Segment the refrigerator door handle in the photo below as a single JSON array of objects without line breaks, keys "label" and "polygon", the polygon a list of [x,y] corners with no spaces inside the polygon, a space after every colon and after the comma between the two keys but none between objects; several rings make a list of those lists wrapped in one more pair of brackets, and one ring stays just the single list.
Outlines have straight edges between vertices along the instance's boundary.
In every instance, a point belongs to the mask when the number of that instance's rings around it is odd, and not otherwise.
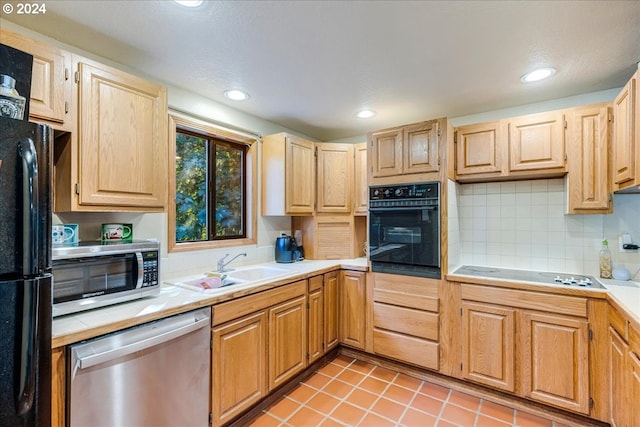
[{"label": "refrigerator door handle", "polygon": [[29,412],[33,405],[35,392],[36,370],[37,368],[35,364],[36,350],[38,339],[38,327],[37,323],[38,303],[37,281],[25,281],[23,289],[23,316],[21,331],[20,355],[18,368],[19,374],[16,393],[16,410],[18,415],[23,415]]},{"label": "refrigerator door handle", "polygon": [[27,276],[39,274],[38,270],[39,262],[39,256],[38,237],[39,233],[38,212],[38,167],[36,151],[34,143],[31,139],[23,139],[18,142],[18,151],[22,159],[23,173],[23,207],[22,211],[23,233],[22,253],[23,261],[23,274]]}]

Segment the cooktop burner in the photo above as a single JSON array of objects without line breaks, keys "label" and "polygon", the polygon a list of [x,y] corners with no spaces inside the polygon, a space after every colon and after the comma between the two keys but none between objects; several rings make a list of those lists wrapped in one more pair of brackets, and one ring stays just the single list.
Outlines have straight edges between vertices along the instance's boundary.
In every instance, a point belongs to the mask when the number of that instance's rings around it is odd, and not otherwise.
[{"label": "cooktop burner", "polygon": [[508,280],[514,280],[538,283],[553,284],[557,284],[561,286],[571,286],[598,289],[605,289],[596,279],[591,276],[587,276],[563,273],[533,271],[509,269],[493,267],[463,265],[452,273],[472,276],[487,277]]}]

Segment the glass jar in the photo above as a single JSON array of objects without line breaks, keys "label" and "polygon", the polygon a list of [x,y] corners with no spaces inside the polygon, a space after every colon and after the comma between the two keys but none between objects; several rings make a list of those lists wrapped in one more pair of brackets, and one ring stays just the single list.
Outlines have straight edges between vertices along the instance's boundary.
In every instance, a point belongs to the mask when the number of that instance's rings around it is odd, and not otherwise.
[{"label": "glass jar", "polygon": [[23,119],[25,109],[26,101],[25,97],[19,95],[15,87],[16,80],[11,76],[0,74],[0,116],[8,117],[21,120]]}]

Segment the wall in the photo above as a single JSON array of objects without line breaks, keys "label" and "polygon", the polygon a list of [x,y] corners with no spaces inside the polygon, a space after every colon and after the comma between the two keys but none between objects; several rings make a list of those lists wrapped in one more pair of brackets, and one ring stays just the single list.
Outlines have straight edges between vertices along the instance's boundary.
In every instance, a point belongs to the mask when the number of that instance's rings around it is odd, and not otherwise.
[{"label": "wall", "polygon": [[610,215],[566,215],[567,192],[565,179],[547,179],[494,183],[460,184],[449,182],[450,198],[449,203],[450,269],[459,264],[466,264],[595,275],[599,274],[598,256],[603,237],[608,239],[614,267],[623,265],[635,275],[640,268],[640,252],[619,253],[618,238],[624,231],[632,235],[634,242],[640,242],[640,224],[637,213],[640,202],[640,195],[614,195],[614,213]]}]

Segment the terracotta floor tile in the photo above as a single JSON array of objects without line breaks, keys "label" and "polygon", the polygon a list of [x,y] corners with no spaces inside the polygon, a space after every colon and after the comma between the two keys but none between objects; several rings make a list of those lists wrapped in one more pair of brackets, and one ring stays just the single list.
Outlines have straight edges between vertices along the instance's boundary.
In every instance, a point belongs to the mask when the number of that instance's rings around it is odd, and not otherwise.
[{"label": "terracotta floor tile", "polygon": [[514,409],[508,407],[484,400],[483,400],[480,407],[480,413],[497,419],[512,424],[514,421]]},{"label": "terracotta floor tile", "polygon": [[409,408],[401,420],[401,425],[408,427],[432,427],[436,425],[437,417]]},{"label": "terracotta floor tile", "polygon": [[520,411],[516,411],[516,425],[519,427],[552,427],[553,423],[552,421],[535,415]]},{"label": "terracotta floor tile", "polygon": [[330,415],[330,417],[351,426],[356,426],[366,413],[365,411],[343,401]]},{"label": "terracotta floor tile", "polygon": [[363,361],[357,360],[348,366],[348,369],[351,369],[357,371],[366,375],[367,374],[371,372],[375,366],[375,365]]},{"label": "terracotta floor tile", "polygon": [[342,355],[340,355],[331,361],[331,363],[344,367],[345,367],[352,363],[355,359]]},{"label": "terracotta floor tile", "polygon": [[409,404],[415,395],[415,391],[410,390],[396,385],[392,383],[385,391],[383,395],[384,397],[402,404],[407,405]]},{"label": "terracotta floor tile", "polygon": [[388,385],[388,383],[372,377],[366,377],[362,382],[358,384],[358,387],[366,391],[368,391],[378,395],[384,391]]},{"label": "terracotta floor tile", "polygon": [[459,424],[455,424],[450,422],[446,420],[439,420],[436,425],[438,427],[470,427],[468,426],[464,426]]},{"label": "terracotta floor tile", "polygon": [[377,366],[373,370],[370,374],[370,375],[388,382],[390,382],[399,374],[396,372],[382,367]]},{"label": "terracotta floor tile", "polygon": [[275,404],[268,409],[268,413],[282,420],[286,420],[296,411],[301,407],[300,403],[293,401],[286,397],[284,397],[276,402]]},{"label": "terracotta floor tile", "polygon": [[396,423],[380,417],[377,415],[372,413],[368,413],[360,422],[358,425],[360,427],[392,427],[396,426]]},{"label": "terracotta floor tile", "polygon": [[302,407],[299,411],[295,413],[292,417],[287,420],[287,424],[288,424],[294,427],[301,427],[316,426],[320,424],[327,416],[321,414],[306,407]]},{"label": "terracotta floor tile", "polygon": [[334,377],[340,373],[344,368],[345,367],[336,364],[330,363],[326,365],[317,370],[317,372],[333,377]]},{"label": "terracotta floor tile", "polygon": [[475,421],[476,416],[476,412],[469,411],[463,408],[453,405],[447,404],[441,414],[441,419],[447,420],[451,422],[465,426],[473,426]]},{"label": "terracotta floor tile", "polygon": [[378,398],[378,396],[363,390],[356,388],[349,396],[347,400],[348,402],[365,409],[369,409]]},{"label": "terracotta floor tile", "polygon": [[477,422],[476,427],[508,427],[514,425],[512,424],[508,424],[498,420],[497,419],[488,417],[481,414],[479,414]]},{"label": "terracotta floor tile", "polygon": [[397,420],[401,417],[404,412],[406,405],[402,405],[398,403],[389,400],[385,398],[380,398],[373,406],[370,411],[382,416],[390,419]]},{"label": "terracotta floor tile", "polygon": [[335,420],[329,419],[331,418],[326,418],[324,421],[323,420],[319,426],[320,427],[344,427],[344,424],[341,423]]},{"label": "terracotta floor tile", "polygon": [[426,412],[435,416],[439,416],[445,403],[440,400],[430,396],[421,394],[417,394],[412,402],[411,407]]},{"label": "terracotta floor tile", "polygon": [[317,373],[309,377],[305,382],[305,384],[319,390],[323,388],[327,383],[331,381],[332,377],[323,374]]},{"label": "terracotta floor tile", "polygon": [[307,402],[313,395],[317,393],[317,390],[314,389],[303,383],[302,383],[288,394],[287,396],[292,399],[298,402],[303,403]]},{"label": "terracotta floor tile", "polygon": [[456,405],[472,411],[477,411],[480,405],[480,399],[476,397],[460,392],[451,390],[452,391],[449,397],[448,403],[452,403]]},{"label": "terracotta floor tile", "polygon": [[306,403],[306,406],[317,411],[328,415],[340,402],[339,400],[333,397],[321,392],[319,392]]},{"label": "terracotta floor tile", "polygon": [[421,388],[420,388],[419,392],[436,398],[441,400],[445,400],[449,394],[450,390],[448,388],[444,387],[431,383],[425,381]]},{"label": "terracotta floor tile", "polygon": [[252,427],[276,427],[280,425],[281,421],[275,418],[271,415],[267,413],[264,413],[255,419],[253,421],[249,426]]},{"label": "terracotta floor tile", "polygon": [[339,380],[331,380],[322,390],[323,392],[335,397],[339,399],[343,399],[345,397],[353,390],[354,386],[346,383]]},{"label": "terracotta floor tile", "polygon": [[362,373],[347,369],[337,375],[337,379],[338,379],[352,385],[356,385],[362,381],[366,377]]},{"label": "terracotta floor tile", "polygon": [[409,389],[413,391],[419,390],[422,384],[422,380],[403,374],[400,374],[392,381],[396,384]]}]

